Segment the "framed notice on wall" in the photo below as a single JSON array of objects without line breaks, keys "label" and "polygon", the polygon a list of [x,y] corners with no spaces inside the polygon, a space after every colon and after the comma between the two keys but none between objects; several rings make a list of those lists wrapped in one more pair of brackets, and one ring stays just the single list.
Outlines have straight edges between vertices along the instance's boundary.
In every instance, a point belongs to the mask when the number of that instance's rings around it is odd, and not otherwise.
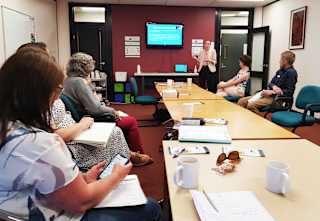
[{"label": "framed notice on wall", "polygon": [[291,11],[290,26],[289,46],[289,49],[303,49],[304,47],[305,37],[306,17],[307,10],[307,6],[300,8]]}]

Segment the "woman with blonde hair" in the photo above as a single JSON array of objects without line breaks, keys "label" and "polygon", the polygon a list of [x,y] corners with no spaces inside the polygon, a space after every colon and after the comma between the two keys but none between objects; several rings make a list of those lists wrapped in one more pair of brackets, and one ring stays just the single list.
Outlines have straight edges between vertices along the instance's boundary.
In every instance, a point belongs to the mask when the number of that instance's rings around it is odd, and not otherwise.
[{"label": "woman with blonde hair", "polygon": [[205,41],[203,47],[203,49],[198,56],[194,56],[194,59],[198,62],[199,66],[198,68],[199,76],[199,82],[201,87],[215,93],[217,90],[218,79],[218,75],[216,72],[216,68],[215,66],[217,62],[217,57],[215,49],[211,46],[211,42],[209,41]]}]

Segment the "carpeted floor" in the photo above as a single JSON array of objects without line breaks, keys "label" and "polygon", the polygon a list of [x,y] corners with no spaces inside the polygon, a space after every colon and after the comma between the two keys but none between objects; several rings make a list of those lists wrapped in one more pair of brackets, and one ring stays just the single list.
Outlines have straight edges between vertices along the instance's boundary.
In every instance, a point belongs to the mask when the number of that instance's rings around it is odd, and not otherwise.
[{"label": "carpeted floor", "polygon": [[[162,126],[157,127],[140,127],[141,136],[146,152],[152,156],[155,162],[150,165],[138,168],[133,168],[132,173],[138,174],[141,183],[146,195],[154,198],[158,200],[163,199],[164,183],[164,162],[162,152],[159,152],[159,148],[161,144],[163,136],[165,132],[165,128]],[[151,119],[151,114],[155,111],[153,106],[130,105],[118,104],[111,105],[116,109],[121,110],[139,119]],[[303,138],[311,141],[319,145],[320,145],[320,124],[317,124],[311,127],[305,127],[297,129],[296,133]]]}]

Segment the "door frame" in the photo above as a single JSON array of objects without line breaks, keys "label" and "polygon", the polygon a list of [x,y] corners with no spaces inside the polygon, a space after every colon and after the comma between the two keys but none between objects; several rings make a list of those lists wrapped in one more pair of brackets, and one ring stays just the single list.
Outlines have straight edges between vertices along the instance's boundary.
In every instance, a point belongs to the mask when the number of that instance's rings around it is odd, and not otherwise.
[{"label": "door frame", "polygon": [[75,25],[79,23],[80,24],[89,24],[91,23],[83,22],[74,22],[74,14],[72,8],[77,6],[79,7],[83,6],[84,7],[105,7],[106,11],[105,16],[105,27],[106,33],[105,42],[108,49],[106,51],[106,62],[105,69],[107,73],[107,91],[108,99],[111,100],[113,99],[113,67],[112,46],[112,8],[110,4],[92,3],[87,3],[71,2],[68,4],[69,8],[69,16],[70,40],[69,38],[70,44],[70,53],[72,54],[75,49],[76,46],[72,44],[75,31]]},{"label": "door frame", "polygon": [[[215,19],[216,23],[215,24],[216,29],[215,30],[215,49],[217,53],[217,61],[216,68],[217,72],[219,75],[219,81],[220,79],[220,60],[221,36],[221,30],[224,29],[229,29],[244,30],[244,29],[248,30],[248,42],[247,54],[251,56],[252,54],[252,34],[253,30],[254,12],[254,8],[231,8],[219,7],[215,9],[216,14]],[[222,11],[247,11],[249,12],[248,19],[248,25],[238,26],[227,26],[221,25],[221,17]]]},{"label": "door frame", "polygon": [[263,79],[262,80],[262,88],[266,88],[268,83],[269,77],[269,73],[270,49],[270,36],[270,30],[269,26],[265,26],[261,27],[255,28],[252,30],[252,38],[254,33],[263,33],[264,31],[265,37],[264,51],[263,60],[263,70],[262,77],[260,72],[252,71],[251,72],[251,76],[259,78]]}]

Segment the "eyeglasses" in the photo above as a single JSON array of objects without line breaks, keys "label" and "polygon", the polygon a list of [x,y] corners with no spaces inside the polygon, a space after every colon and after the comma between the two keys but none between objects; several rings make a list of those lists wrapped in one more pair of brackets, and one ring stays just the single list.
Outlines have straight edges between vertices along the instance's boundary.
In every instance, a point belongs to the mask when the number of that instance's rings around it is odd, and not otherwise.
[{"label": "eyeglasses", "polygon": [[227,156],[226,153],[221,153],[218,157],[216,163],[217,166],[220,166],[224,161],[228,159],[228,160],[235,161],[239,161],[240,159],[240,155],[238,151],[231,151]]},{"label": "eyeglasses", "polygon": [[56,90],[56,92],[59,96],[62,92],[63,90],[64,89],[62,85],[59,85]]}]

